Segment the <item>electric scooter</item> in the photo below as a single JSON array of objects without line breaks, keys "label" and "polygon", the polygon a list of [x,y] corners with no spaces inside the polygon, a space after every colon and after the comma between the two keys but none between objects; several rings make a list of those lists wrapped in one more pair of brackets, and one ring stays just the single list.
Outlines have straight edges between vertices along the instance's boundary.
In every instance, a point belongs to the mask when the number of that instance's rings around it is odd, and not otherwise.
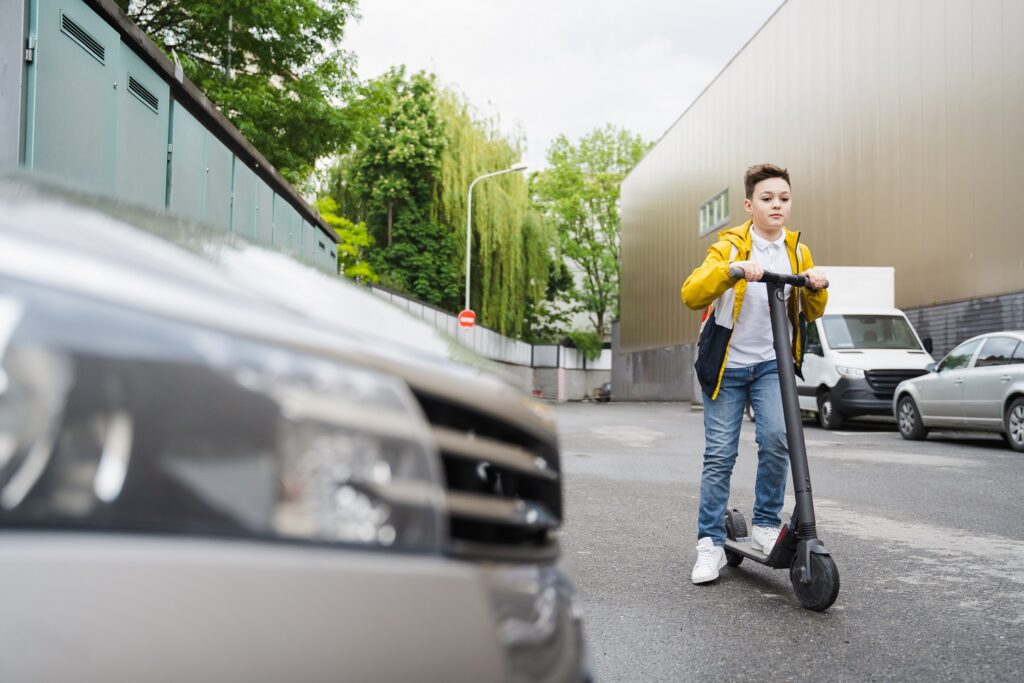
[{"label": "electric scooter", "polygon": [[[770,314],[776,358],[780,359],[778,369],[796,504],[791,520],[782,527],[771,554],[766,556],[751,545],[746,520],[737,508],[728,508],[726,520],[727,539],[724,545],[727,563],[730,567],[738,567],[745,558],[775,569],[789,569],[791,583],[801,605],[809,610],[824,611],[834,603],[838,595],[840,585],[838,569],[829,552],[817,536],[811,484],[793,363],[780,361],[792,357],[789,328],[785,307],[785,286],[806,287],[809,281],[803,276],[765,272],[760,280],[767,285]],[[744,277],[742,268],[735,266],[728,271],[735,280]]]}]

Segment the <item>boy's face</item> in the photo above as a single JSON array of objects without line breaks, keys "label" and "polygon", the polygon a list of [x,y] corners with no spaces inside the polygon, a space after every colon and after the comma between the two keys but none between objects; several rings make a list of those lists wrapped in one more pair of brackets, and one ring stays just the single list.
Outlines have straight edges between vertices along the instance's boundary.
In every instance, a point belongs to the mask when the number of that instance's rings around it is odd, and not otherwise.
[{"label": "boy's face", "polygon": [[758,183],[755,187],[751,199],[745,199],[744,204],[745,209],[752,217],[755,225],[761,228],[771,230],[781,229],[789,219],[791,208],[791,192],[789,184],[783,178],[768,178]]}]

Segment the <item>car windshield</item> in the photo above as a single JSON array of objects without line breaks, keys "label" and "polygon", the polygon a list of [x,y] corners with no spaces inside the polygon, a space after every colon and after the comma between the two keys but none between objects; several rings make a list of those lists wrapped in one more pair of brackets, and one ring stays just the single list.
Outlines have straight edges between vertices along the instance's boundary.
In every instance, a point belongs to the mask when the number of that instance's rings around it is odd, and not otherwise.
[{"label": "car windshield", "polygon": [[826,315],[823,319],[824,330],[830,349],[899,349],[920,350],[921,347],[907,320],[901,316],[887,315]]}]

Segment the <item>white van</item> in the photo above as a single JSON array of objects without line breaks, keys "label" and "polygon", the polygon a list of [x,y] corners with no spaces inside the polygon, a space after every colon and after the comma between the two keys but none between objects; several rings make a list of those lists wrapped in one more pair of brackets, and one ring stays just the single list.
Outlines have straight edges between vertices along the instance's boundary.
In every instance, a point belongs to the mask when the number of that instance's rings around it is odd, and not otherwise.
[{"label": "white van", "polygon": [[901,381],[927,373],[926,366],[934,360],[930,354],[930,339],[923,343],[905,314],[894,306],[894,269],[890,267],[835,267],[819,266],[829,277],[829,300],[824,316],[808,326],[806,351],[802,369],[803,379],[798,381],[801,409],[816,416],[820,425],[826,429],[840,429],[847,418],[868,415],[892,415],[892,401],[895,388]]}]

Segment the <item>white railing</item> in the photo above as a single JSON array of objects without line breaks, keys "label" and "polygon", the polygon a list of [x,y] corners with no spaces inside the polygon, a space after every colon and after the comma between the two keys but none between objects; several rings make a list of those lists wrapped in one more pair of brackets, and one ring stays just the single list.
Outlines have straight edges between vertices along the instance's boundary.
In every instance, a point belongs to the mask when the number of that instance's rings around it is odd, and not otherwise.
[{"label": "white railing", "polygon": [[373,294],[390,302],[454,338],[481,356],[506,363],[537,368],[557,368],[588,370],[610,370],[612,365],[612,351],[605,348],[598,359],[589,362],[578,349],[556,345],[534,345],[506,337],[491,329],[478,325],[468,329],[459,326],[457,316],[413,300],[405,296],[377,287],[371,287]]},{"label": "white railing", "polygon": [[588,370],[611,370],[612,364],[612,351],[608,349],[603,349],[599,357],[594,360],[588,360],[581,351],[575,348],[556,345],[534,345],[533,350],[533,367],[547,367],[552,368],[559,367],[567,369]]},{"label": "white railing", "polygon": [[371,287],[374,294],[392,303],[454,338],[481,356],[502,362],[530,367],[532,363],[532,344],[508,338],[488,328],[478,325],[468,329],[460,327],[456,316],[381,288]]}]

